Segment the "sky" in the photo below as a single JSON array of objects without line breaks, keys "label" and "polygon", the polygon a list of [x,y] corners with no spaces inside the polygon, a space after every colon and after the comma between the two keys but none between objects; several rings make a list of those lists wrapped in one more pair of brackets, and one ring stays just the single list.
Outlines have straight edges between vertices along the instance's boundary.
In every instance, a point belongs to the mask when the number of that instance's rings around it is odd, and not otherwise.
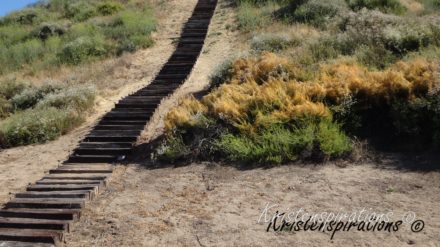
[{"label": "sky", "polygon": [[18,10],[26,6],[31,3],[37,2],[37,0],[0,0],[0,16],[3,16],[13,11]]}]

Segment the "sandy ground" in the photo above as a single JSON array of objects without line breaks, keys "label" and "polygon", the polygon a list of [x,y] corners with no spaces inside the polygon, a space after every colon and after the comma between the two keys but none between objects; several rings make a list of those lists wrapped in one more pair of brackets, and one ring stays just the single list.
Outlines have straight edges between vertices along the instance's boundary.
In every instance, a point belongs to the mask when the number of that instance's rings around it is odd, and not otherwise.
[{"label": "sandy ground", "polygon": [[[75,69],[79,71],[66,71],[81,81],[80,76],[94,74],[91,70],[98,69],[95,76],[101,75],[101,78],[93,78],[102,84],[96,83],[104,92],[97,101],[95,109],[84,124],[70,133],[56,140],[43,145],[32,145],[4,150],[0,150],[0,205],[8,201],[12,193],[23,191],[26,185],[39,179],[50,169],[56,167],[65,160],[81,138],[86,135],[100,117],[106,112],[110,110],[119,99],[147,85],[172,53],[174,49],[173,40],[180,35],[180,30],[184,22],[191,14],[197,0],[172,0],[165,2],[161,0],[151,0],[158,3],[157,7],[159,21],[157,31],[154,35],[156,42],[153,47],[133,54],[128,54],[120,58],[102,62],[101,67],[96,64]],[[46,80],[59,80],[62,72],[58,72],[55,78],[46,78]]]},{"label": "sandy ground", "polygon": [[[375,164],[350,165],[343,167],[333,164],[318,166],[307,166],[290,165],[266,169],[239,170],[233,167],[207,163],[174,168],[168,167],[151,169],[144,165],[118,166],[107,190],[85,210],[83,218],[67,236],[67,246],[207,246],[418,246],[440,246],[440,213],[438,209],[440,198],[440,173],[436,171],[425,172],[400,170],[392,164],[379,167]],[[268,211],[273,214],[276,209],[285,212],[302,208],[308,212],[350,212],[364,208],[378,213],[393,212],[393,221],[399,220],[410,211],[416,213],[416,218],[425,221],[425,228],[419,233],[411,233],[409,225],[404,224],[399,231],[393,233],[363,232],[356,231],[336,233],[334,240],[330,240],[330,233],[314,232],[285,232],[281,233],[265,232],[267,224],[257,222],[267,203],[279,205]]]}]

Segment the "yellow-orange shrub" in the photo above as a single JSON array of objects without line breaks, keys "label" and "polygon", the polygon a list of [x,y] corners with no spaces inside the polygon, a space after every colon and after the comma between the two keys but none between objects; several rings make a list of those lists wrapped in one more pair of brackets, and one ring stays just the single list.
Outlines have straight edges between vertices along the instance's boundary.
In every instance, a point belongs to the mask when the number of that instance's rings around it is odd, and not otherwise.
[{"label": "yellow-orange shrub", "polygon": [[171,111],[167,116],[166,125],[168,129],[184,124],[190,124],[195,114],[202,113],[212,117],[225,120],[243,132],[255,132],[261,127],[267,127],[275,123],[282,123],[306,117],[331,118],[331,114],[327,104],[339,104],[346,96],[358,97],[368,104],[386,104],[398,99],[409,100],[425,95],[435,86],[440,86],[439,78],[435,74],[438,69],[433,63],[420,59],[407,62],[399,62],[384,71],[371,71],[351,61],[343,60],[322,66],[316,79],[308,81],[300,81],[297,77],[305,72],[287,60],[271,53],[265,53],[260,58],[239,59],[233,63],[230,80],[226,82],[199,101],[192,98],[185,99],[180,106]]}]

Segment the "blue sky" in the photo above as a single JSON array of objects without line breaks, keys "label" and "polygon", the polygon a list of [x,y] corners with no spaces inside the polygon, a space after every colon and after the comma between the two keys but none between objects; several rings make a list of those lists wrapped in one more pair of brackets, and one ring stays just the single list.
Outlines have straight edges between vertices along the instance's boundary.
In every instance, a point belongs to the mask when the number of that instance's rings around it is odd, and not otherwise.
[{"label": "blue sky", "polygon": [[31,3],[37,2],[37,0],[0,0],[0,16],[3,16],[13,11],[18,10],[26,6]]}]

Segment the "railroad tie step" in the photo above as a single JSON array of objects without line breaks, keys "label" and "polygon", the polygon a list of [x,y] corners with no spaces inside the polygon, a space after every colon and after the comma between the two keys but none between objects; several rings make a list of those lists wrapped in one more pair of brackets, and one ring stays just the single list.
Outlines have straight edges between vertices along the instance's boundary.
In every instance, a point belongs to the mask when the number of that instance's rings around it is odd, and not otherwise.
[{"label": "railroad tie step", "polygon": [[71,221],[67,220],[60,220],[40,219],[24,218],[4,217],[0,217],[0,229],[4,228],[27,229],[53,230],[70,231],[69,226]]},{"label": "railroad tie step", "polygon": [[[29,246],[36,246],[36,244],[45,244],[43,243],[51,244],[57,246],[61,246],[63,239],[63,235],[62,231],[54,230],[48,230],[26,229],[19,229],[11,228],[13,229],[2,228],[0,231],[0,243],[3,241],[12,241],[11,245],[5,245],[8,246],[13,246],[14,242],[23,242],[34,243]],[[21,243],[16,243],[19,244]]]},{"label": "railroad tie step", "polygon": [[24,208],[5,208],[0,210],[0,217],[24,218],[42,219],[61,220],[76,220],[80,218],[81,211],[78,209],[46,209]]},{"label": "railroad tie step", "polygon": [[[16,199],[17,198],[76,198],[87,199],[91,199],[91,191],[89,190],[75,190],[71,191],[31,191],[23,192],[15,194]],[[47,180],[52,180],[50,179],[44,179]]]},{"label": "railroad tie step", "polygon": [[49,199],[45,198],[15,198],[5,204],[5,208],[33,208],[56,209],[82,209],[85,205],[85,199],[81,198],[60,198],[62,199],[52,198]]},{"label": "railroad tie step", "polygon": [[[71,155],[67,161],[67,163],[100,163],[105,162],[110,163],[115,162],[119,160],[123,160],[117,155],[82,155],[75,152]],[[87,137],[86,140],[97,141],[132,141],[136,140],[136,138],[128,137]]]}]

